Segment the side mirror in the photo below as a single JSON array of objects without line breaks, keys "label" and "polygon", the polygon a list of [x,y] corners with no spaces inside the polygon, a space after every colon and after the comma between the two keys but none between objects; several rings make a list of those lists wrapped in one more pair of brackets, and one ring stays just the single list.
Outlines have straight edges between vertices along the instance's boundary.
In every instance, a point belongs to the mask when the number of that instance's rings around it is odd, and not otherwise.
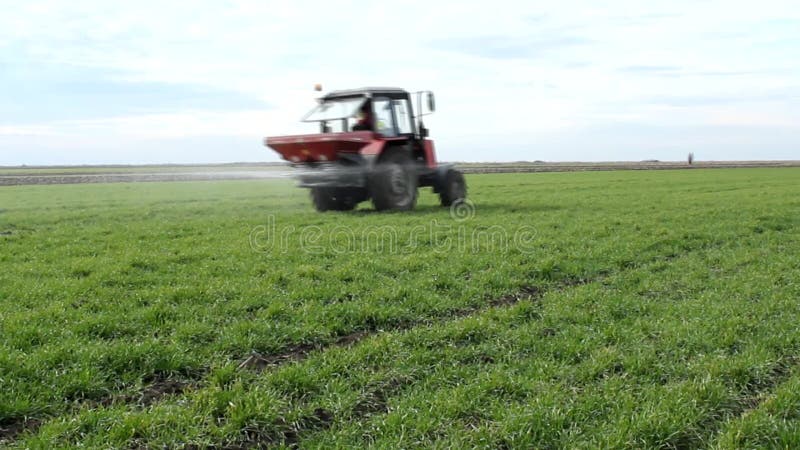
[{"label": "side mirror", "polygon": [[422,138],[427,138],[429,135],[429,129],[423,126],[420,130],[420,135],[421,133]]},{"label": "side mirror", "polygon": [[428,93],[427,91],[427,98],[428,108],[430,112],[434,112],[435,110],[435,99],[433,93],[429,91]]}]

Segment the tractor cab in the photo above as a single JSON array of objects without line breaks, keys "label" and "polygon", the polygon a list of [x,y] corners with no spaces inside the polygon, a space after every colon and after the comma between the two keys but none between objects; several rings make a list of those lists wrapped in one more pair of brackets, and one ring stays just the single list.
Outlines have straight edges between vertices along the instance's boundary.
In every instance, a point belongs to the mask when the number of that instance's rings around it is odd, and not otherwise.
[{"label": "tractor cab", "polygon": [[[371,198],[377,210],[393,209],[404,210],[412,209],[416,202],[418,186],[430,186],[441,196],[443,206],[466,197],[466,188],[462,175],[449,165],[437,164],[433,141],[429,139],[422,117],[435,111],[433,92],[423,91],[412,94],[400,88],[363,88],[331,92],[318,99],[318,104],[300,120],[307,123],[317,123],[319,132],[314,134],[272,137],[265,138],[265,144],[299,169],[299,186],[310,188],[313,203],[319,211],[353,209],[357,203]],[[423,97],[427,108],[423,112]],[[415,112],[413,100],[418,104]]]},{"label": "tractor cab", "polygon": [[[370,130],[389,138],[402,137],[415,138],[419,137],[413,109],[409,93],[401,89],[393,88],[366,88],[354,90],[335,91],[319,99],[319,104],[301,120],[305,122],[319,122],[320,133],[329,133]],[[432,100],[432,93],[427,93]],[[418,97],[423,93],[417,93]]]}]

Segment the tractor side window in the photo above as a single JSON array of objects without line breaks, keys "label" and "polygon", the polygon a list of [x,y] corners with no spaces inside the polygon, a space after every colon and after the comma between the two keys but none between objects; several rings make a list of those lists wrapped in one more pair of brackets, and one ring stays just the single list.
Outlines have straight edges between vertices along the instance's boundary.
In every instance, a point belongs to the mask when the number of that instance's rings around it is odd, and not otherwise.
[{"label": "tractor side window", "polygon": [[334,120],[330,120],[322,123],[324,124],[323,127],[326,127],[328,133],[337,133],[341,132],[346,131],[343,127],[345,121],[341,119],[336,119]]},{"label": "tractor side window", "polygon": [[392,113],[392,100],[380,98],[373,101],[373,106],[375,117],[375,131],[387,137],[393,137],[397,135]]},{"label": "tractor side window", "polygon": [[413,132],[411,119],[408,106],[408,100],[394,100],[392,101],[397,121],[397,126],[399,134],[412,134]]}]

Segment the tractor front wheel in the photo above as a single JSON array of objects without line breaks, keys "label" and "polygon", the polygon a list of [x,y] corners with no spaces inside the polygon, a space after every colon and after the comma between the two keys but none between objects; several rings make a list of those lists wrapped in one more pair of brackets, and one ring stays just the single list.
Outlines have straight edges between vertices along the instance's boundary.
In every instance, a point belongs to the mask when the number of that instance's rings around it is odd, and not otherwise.
[{"label": "tractor front wheel", "polygon": [[311,189],[311,196],[313,204],[317,211],[321,212],[330,211],[348,211],[353,210],[358,202],[356,198],[344,189],[336,188],[315,187]]},{"label": "tractor front wheel", "polygon": [[465,180],[462,173],[453,169],[448,169],[441,181],[439,193],[441,205],[448,207],[457,201],[466,199],[467,191]]},{"label": "tractor front wheel", "polygon": [[416,204],[417,196],[418,177],[411,159],[403,151],[391,151],[379,161],[370,177],[370,194],[376,210],[412,210]]}]

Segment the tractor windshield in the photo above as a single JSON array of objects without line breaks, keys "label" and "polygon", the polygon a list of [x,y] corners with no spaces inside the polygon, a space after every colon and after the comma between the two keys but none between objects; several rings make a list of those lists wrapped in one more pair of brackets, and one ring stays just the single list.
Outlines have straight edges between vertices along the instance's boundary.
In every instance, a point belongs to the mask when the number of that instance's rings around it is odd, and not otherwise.
[{"label": "tractor windshield", "polygon": [[316,122],[333,120],[338,119],[345,119],[354,116],[359,110],[366,100],[366,98],[361,97],[359,98],[333,99],[324,101],[306,115],[302,120],[304,122]]}]

